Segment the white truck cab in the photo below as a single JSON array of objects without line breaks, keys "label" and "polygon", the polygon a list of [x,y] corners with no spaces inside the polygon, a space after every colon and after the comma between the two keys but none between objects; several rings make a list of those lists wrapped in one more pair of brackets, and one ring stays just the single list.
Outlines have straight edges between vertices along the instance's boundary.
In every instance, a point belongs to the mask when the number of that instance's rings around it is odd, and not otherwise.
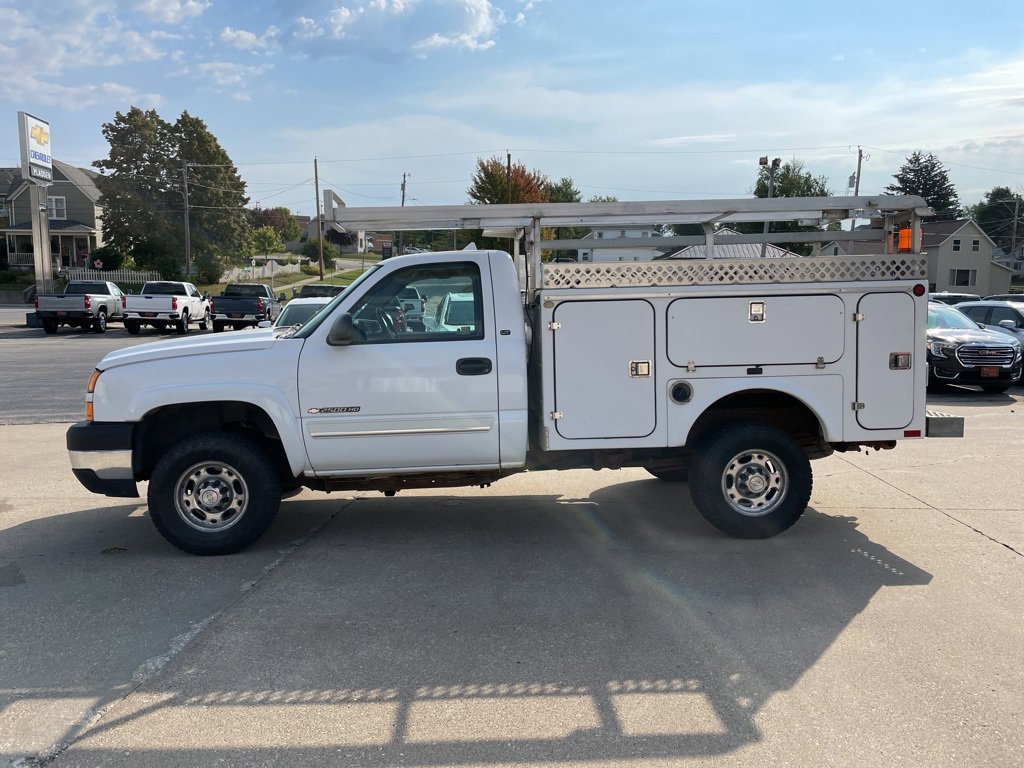
[{"label": "white truck cab", "polygon": [[[137,495],[136,481],[149,480],[149,511],[158,529],[172,544],[195,554],[232,553],[255,541],[273,521],[282,493],[301,486],[322,490],[379,490],[390,495],[407,488],[484,485],[521,470],[642,466],[663,481],[688,480],[695,506],[715,526],[734,537],[772,537],[795,523],[807,506],[811,488],[810,460],[838,451],[891,448],[901,439],[962,434],[962,420],[925,411],[926,256],[918,252],[833,257],[715,258],[715,226],[731,222],[878,220],[877,230],[788,232],[729,237],[777,243],[876,238],[889,247],[902,227],[919,234],[919,217],[930,212],[919,197],[881,197],[669,202],[343,209],[340,223],[352,230],[427,229],[456,226],[521,229],[527,252],[459,251],[398,256],[375,266],[301,327],[151,344],[111,353],[98,364],[87,393],[87,420],[70,428],[67,441],[75,474],[88,489],[109,495]],[[583,264],[543,261],[541,253],[581,247],[578,240],[541,240],[542,229],[633,223],[702,223],[704,236],[656,238],[658,247],[702,243],[704,258]],[[423,323],[405,323],[400,296],[413,287],[423,298]],[[168,386],[183,357],[200,358],[205,377]]]}]

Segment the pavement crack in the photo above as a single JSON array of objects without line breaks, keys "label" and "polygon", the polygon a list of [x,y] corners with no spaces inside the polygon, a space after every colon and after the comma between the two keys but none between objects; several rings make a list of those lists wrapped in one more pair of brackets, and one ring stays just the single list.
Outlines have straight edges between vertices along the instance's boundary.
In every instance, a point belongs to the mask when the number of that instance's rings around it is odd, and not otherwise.
[{"label": "pavement crack", "polygon": [[964,527],[1019,556],[1024,557],[1024,553],[1012,546],[995,538],[974,526],[946,511],[933,505],[909,492],[894,485],[870,470],[858,466],[843,457],[837,457],[850,466],[867,474],[878,481],[918,502],[927,508],[933,510]]}]

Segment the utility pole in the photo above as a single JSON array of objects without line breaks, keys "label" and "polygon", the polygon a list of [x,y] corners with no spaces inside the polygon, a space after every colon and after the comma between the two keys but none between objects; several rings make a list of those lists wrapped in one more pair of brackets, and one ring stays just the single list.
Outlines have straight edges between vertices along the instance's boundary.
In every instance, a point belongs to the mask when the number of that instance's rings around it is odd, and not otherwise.
[{"label": "utility pole", "polygon": [[[401,187],[401,207],[405,207],[407,173],[403,173]],[[400,256],[404,252],[403,247],[403,239],[404,231],[400,230],[398,234],[398,248],[397,252]]]},{"label": "utility pole", "polygon": [[[764,156],[759,159],[759,165],[767,168],[768,177],[767,198],[769,199],[773,198],[774,176],[775,172],[779,167],[781,160],[780,158],[775,158],[769,163],[768,156]],[[765,258],[766,254],[767,239],[762,243],[761,250],[761,258]],[[769,222],[765,220],[763,232],[766,236],[769,232]]]},{"label": "utility pole", "polygon": [[[507,149],[507,172],[508,194],[508,203],[512,205],[513,199],[512,170],[511,153]],[[509,253],[512,253],[514,249],[514,237],[509,240]]]},{"label": "utility pole", "polygon": [[1015,202],[1013,225],[1011,233],[1011,244],[1010,248],[1011,260],[1011,265],[1016,257],[1016,240],[1020,202],[1020,198],[1019,196],[1015,198]]},{"label": "utility pole", "polygon": [[861,146],[858,144],[858,157],[855,181],[854,196],[859,196],[859,188],[861,177],[861,172],[863,153]]},{"label": "utility pole", "polygon": [[185,268],[184,273],[187,280],[190,276],[191,251],[190,236],[189,192],[188,183],[188,163],[182,158],[183,191],[184,209],[185,243]]},{"label": "utility pole", "polygon": [[324,278],[323,243],[323,223],[321,219],[321,213],[317,157],[314,157],[314,168],[316,207],[319,249],[319,278],[322,282]]}]

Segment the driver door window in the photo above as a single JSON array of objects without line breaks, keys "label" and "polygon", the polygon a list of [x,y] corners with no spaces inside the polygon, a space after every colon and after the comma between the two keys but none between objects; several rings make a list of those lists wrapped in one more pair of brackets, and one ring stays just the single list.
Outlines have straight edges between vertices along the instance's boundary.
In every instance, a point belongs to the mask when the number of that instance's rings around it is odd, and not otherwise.
[{"label": "driver door window", "polygon": [[474,263],[443,263],[410,267],[396,272],[376,285],[353,305],[351,312],[354,324],[364,337],[363,343],[383,343],[484,339],[482,295],[479,268]]}]

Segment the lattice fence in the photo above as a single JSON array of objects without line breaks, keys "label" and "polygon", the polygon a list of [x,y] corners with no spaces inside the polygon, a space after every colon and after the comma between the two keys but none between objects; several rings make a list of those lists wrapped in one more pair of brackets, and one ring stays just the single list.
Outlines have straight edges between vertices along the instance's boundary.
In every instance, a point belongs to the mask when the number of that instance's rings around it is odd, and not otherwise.
[{"label": "lattice fence", "polygon": [[927,260],[925,256],[907,255],[886,257],[877,256],[807,257],[761,259],[737,259],[568,264],[543,264],[543,288],[651,287],[685,285],[739,285],[743,284],[910,280],[923,280],[927,278]]}]

